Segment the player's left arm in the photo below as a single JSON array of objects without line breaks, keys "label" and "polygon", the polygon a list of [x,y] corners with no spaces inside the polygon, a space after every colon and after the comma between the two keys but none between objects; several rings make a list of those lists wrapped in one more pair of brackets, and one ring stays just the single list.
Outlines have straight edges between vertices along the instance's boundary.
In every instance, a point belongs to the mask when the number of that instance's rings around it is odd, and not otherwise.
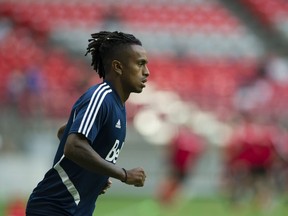
[{"label": "player's left arm", "polygon": [[109,178],[107,181],[107,182],[100,194],[105,194],[107,190],[111,187],[112,183],[111,179]]},{"label": "player's left arm", "polygon": [[57,135],[58,139],[60,140],[65,130],[67,124],[62,125],[59,129],[58,128]]}]

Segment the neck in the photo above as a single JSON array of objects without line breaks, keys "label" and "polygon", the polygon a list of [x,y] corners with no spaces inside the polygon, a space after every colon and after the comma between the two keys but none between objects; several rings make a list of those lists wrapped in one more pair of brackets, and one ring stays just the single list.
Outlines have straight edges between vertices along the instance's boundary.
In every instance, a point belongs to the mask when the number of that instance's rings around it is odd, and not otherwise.
[{"label": "neck", "polygon": [[114,79],[109,79],[108,77],[103,80],[109,82],[120,98],[121,101],[123,105],[124,105],[127,100],[128,100],[130,93],[126,93],[125,90],[124,90],[122,85],[118,81]]}]

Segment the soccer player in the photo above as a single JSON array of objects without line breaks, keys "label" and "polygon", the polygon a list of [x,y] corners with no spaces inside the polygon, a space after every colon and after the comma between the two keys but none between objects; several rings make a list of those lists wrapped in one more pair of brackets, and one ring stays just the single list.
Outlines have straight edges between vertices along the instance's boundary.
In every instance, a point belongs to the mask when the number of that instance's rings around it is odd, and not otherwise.
[{"label": "soccer player", "polygon": [[157,196],[158,201],[166,206],[172,206],[179,197],[178,197],[190,173],[194,171],[197,163],[205,150],[205,145],[204,139],[195,133],[189,128],[186,126],[179,126],[178,132],[168,145],[167,164],[168,172],[164,179],[160,184],[159,189]]},{"label": "soccer player", "polygon": [[277,153],[275,147],[276,136],[275,129],[262,123],[260,123],[257,115],[253,113],[246,113],[242,115],[243,121],[238,127],[236,127],[234,132],[231,136],[224,151],[225,173],[227,179],[229,196],[232,204],[238,204],[246,198],[251,198],[254,200],[253,207],[267,207],[271,200],[273,186],[271,183],[271,174]]},{"label": "soccer player", "polygon": [[109,177],[117,179],[129,185],[140,187],[144,186],[146,176],[144,170],[140,167],[127,170],[115,165],[116,161],[123,146],[126,134],[126,118],[125,103],[131,92],[140,93],[145,86],[149,72],[147,65],[148,62],[145,49],[142,46],[141,41],[130,34],[119,32],[100,31],[91,35],[86,55],[90,53],[92,57],[92,63],[91,65],[103,81],[91,87],[77,100],[72,108],[67,124],[60,128],[57,135],[60,139],[60,143],[54,159],[53,165],[33,191],[29,198],[26,209],[27,216],[62,216],[66,215],[81,216],[91,216],[95,208],[98,195],[104,193],[111,183]]}]

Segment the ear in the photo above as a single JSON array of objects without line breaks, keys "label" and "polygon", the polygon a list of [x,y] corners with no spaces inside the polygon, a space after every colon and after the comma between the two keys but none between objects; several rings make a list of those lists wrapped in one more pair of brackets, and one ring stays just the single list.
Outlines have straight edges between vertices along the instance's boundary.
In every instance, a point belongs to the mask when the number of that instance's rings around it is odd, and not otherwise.
[{"label": "ear", "polygon": [[113,60],[112,63],[112,67],[114,72],[115,71],[118,75],[122,75],[122,66],[121,62],[117,60]]}]

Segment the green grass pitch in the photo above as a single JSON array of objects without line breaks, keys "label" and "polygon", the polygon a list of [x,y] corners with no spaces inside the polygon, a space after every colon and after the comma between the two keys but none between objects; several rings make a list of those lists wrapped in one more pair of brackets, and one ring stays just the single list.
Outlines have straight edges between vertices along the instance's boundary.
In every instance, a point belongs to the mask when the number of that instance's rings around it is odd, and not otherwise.
[{"label": "green grass pitch", "polygon": [[278,201],[274,203],[269,207],[262,209],[255,208],[255,206],[246,203],[236,208],[232,208],[228,203],[228,202],[222,199],[193,199],[180,202],[174,206],[160,206],[155,200],[147,198],[126,198],[122,197],[120,198],[105,196],[99,198],[95,212],[93,216],[101,215],[104,216],[288,216],[288,208],[287,204],[283,201]]},{"label": "green grass pitch", "polygon": [[[236,209],[229,206],[228,202],[222,199],[194,199],[186,200],[182,199],[177,205],[171,206],[161,206],[152,198],[126,197],[115,197],[108,195],[103,195],[98,198],[97,205],[93,216],[101,215],[102,216],[288,216],[288,207],[287,202],[278,200],[269,207],[262,209],[258,209],[254,206],[246,203]],[[3,200],[0,204],[0,216],[11,216],[4,213],[6,204]]]}]

